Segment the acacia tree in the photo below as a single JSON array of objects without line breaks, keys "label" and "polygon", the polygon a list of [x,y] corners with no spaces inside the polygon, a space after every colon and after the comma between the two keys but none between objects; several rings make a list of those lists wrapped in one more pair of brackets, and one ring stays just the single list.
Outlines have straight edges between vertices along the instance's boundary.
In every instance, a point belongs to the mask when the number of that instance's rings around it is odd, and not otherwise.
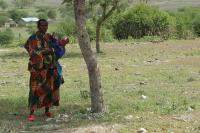
[{"label": "acacia tree", "polygon": [[129,5],[127,5],[127,4],[135,0],[89,0],[89,4],[91,8],[89,9],[93,9],[97,10],[99,7],[98,13],[93,15],[98,16],[97,18],[96,25],[96,52],[99,53],[101,52],[100,47],[100,38],[101,28],[102,26],[109,17],[113,14],[115,10],[119,10],[124,7]]},{"label": "acacia tree", "polygon": [[[101,28],[102,26],[109,17],[113,14],[115,10],[119,10],[126,6],[127,7],[130,1],[131,2],[135,0],[85,0],[86,8],[86,12],[88,17],[91,18],[96,21],[96,52],[99,53],[101,52],[100,47],[100,40]],[[68,5],[64,8],[61,9],[66,11],[66,13],[65,14],[70,11],[66,10],[71,8],[71,4],[67,3]],[[66,1],[71,1],[69,0],[63,0]],[[61,13],[63,13],[62,11]]]},{"label": "acacia tree", "polygon": [[96,24],[96,52],[99,53],[101,52],[100,47],[100,32],[102,25],[112,14],[117,8],[120,4],[120,0],[100,0],[102,1],[96,0],[90,0],[89,2],[90,6],[94,9],[96,9],[96,7],[99,7],[100,8]]},{"label": "acacia tree", "polygon": [[[89,37],[88,33],[86,29],[85,7],[85,0],[73,0],[75,17],[76,25],[77,28],[79,45],[83,56],[87,66],[89,76],[89,80],[91,96],[91,111],[95,113],[103,112],[104,110],[103,96],[102,92],[100,76],[100,71],[97,64],[96,58],[92,51],[90,44]],[[70,0],[64,0],[64,3],[72,1]]]}]

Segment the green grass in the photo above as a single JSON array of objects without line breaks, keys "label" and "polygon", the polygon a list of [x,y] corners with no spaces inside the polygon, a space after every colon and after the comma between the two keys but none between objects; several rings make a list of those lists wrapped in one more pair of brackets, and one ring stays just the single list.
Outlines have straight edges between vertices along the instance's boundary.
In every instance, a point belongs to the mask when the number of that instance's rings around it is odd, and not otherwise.
[{"label": "green grass", "polygon": [[[61,105],[53,110],[57,116],[59,114],[66,114],[70,116],[70,121],[57,123],[55,120],[51,121],[47,121],[43,115],[43,109],[36,111],[37,119],[34,123],[27,122],[26,118],[29,112],[27,106],[29,74],[27,70],[28,55],[24,49],[20,48],[0,49],[0,60],[2,68],[0,70],[0,131],[7,132],[8,130],[16,133],[21,131],[32,132],[48,132],[48,130],[55,130],[55,132],[64,131],[68,129],[76,129],[79,127],[85,127],[93,124],[97,125],[106,124],[118,124],[122,125],[118,131],[123,133],[132,132],[136,132],[139,128],[143,127],[150,132],[167,132],[172,131],[177,133],[188,132],[199,132],[200,112],[200,99],[199,95],[200,77],[200,65],[199,61],[200,57],[199,52],[200,48],[198,40],[178,40],[180,41],[173,40],[160,43],[142,43],[132,44],[131,42],[125,43],[116,42],[101,45],[103,53],[96,55],[101,72],[102,85],[105,105],[107,110],[103,117],[96,114],[90,114],[87,110],[90,106],[90,99],[81,97],[81,91],[89,91],[89,87],[87,69],[79,48],[77,45],[67,45],[68,54],[61,60],[65,81],[64,85],[60,87],[61,101]],[[132,115],[134,119],[128,120],[124,119],[127,115]],[[142,94],[148,97],[145,99],[141,98]],[[55,125],[49,129],[44,126]],[[183,119],[182,116],[188,117],[188,119]],[[194,110],[189,112],[189,108]],[[177,116],[181,119],[176,119]]]}]

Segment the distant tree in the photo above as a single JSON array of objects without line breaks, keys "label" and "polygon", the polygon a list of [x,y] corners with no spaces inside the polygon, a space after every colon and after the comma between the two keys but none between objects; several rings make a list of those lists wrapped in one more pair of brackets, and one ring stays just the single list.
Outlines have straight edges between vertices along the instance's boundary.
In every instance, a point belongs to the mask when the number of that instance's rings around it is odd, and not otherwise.
[{"label": "distant tree", "polygon": [[52,19],[56,19],[57,15],[57,13],[55,9],[50,9],[49,11],[48,9],[47,16]]},{"label": "distant tree", "polygon": [[39,13],[38,16],[39,19],[48,19],[48,15],[44,12],[45,13]]},{"label": "distant tree", "polygon": [[60,13],[62,18],[67,17],[65,16],[69,17],[69,16],[74,18],[73,5],[70,3],[65,3],[65,5],[61,5],[58,10],[59,10]]},{"label": "distant tree", "polygon": [[105,25],[106,20],[115,12],[113,11],[120,10],[125,6],[128,6],[128,3],[134,0],[100,0],[102,1],[96,0],[89,0],[89,7],[90,7],[88,11],[93,13],[93,18],[96,18],[96,51],[97,53],[101,52],[100,47],[100,42],[101,28],[104,23]]},{"label": "distant tree", "polygon": [[21,9],[28,6],[32,5],[36,0],[14,0],[13,3],[17,8],[21,8]]},{"label": "distant tree", "polygon": [[118,7],[120,4],[120,0],[100,0],[102,1],[96,0],[90,0],[89,3],[90,7],[96,10],[97,9],[99,8],[98,12],[98,16],[97,13],[95,16],[97,15],[98,17],[97,16],[96,29],[96,52],[99,53],[100,51],[100,33],[102,25],[112,14]]},{"label": "distant tree", "polygon": [[10,10],[9,13],[11,18],[17,22],[23,17],[27,17],[28,15],[28,13],[24,11],[17,9],[12,9],[14,10]]},{"label": "distant tree", "polygon": [[4,11],[8,6],[8,5],[4,0],[0,0],[0,9],[1,7]]}]

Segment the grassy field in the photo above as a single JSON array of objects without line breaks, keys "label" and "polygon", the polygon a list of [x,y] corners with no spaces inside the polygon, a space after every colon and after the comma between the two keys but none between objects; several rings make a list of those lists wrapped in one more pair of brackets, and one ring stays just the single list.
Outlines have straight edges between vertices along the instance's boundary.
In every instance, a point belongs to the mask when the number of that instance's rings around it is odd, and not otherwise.
[{"label": "grassy field", "polygon": [[97,55],[98,62],[101,72],[102,86],[104,94],[104,100],[106,107],[106,113],[102,114],[92,114],[89,112],[90,108],[90,98],[86,98],[82,97],[81,92],[89,92],[88,76],[86,67],[78,46],[76,44],[67,46],[68,53],[65,57],[61,59],[61,64],[63,65],[65,82],[60,89],[61,99],[61,103],[59,107],[52,109],[56,116],[52,119],[47,119],[43,114],[43,109],[36,111],[37,120],[34,122],[28,122],[26,118],[29,112],[27,106],[29,74],[27,70],[28,55],[24,49],[18,48],[7,49],[3,48],[0,49],[0,60],[1,64],[0,75],[0,132],[24,133],[37,132],[41,133],[54,132],[60,133],[63,132],[98,132],[102,133],[113,132],[127,133],[137,132],[140,128],[144,128],[150,133],[166,133],[170,132],[181,133],[200,133],[200,87],[200,50],[199,39],[193,40],[168,41],[160,43],[150,43],[118,42],[102,44],[103,53]]}]

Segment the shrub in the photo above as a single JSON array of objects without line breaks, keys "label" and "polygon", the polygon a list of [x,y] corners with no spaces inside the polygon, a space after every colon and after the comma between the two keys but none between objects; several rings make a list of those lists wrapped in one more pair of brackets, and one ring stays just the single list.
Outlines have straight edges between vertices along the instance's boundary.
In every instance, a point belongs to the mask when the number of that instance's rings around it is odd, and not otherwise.
[{"label": "shrub", "polygon": [[124,13],[121,16],[116,22],[113,28],[113,32],[116,38],[119,39],[126,39],[130,36],[132,36],[134,38],[140,38],[144,36],[150,36],[163,35],[167,33],[169,29],[170,21],[170,17],[168,13],[163,11],[160,11],[158,8],[154,7],[144,4],[140,4],[135,7],[128,10]]},{"label": "shrub", "polygon": [[199,12],[200,10],[199,8],[190,8],[186,7],[188,8],[183,8],[178,10],[178,11],[171,13],[170,12],[171,16],[172,16],[176,18],[175,29],[176,27],[176,38],[179,39],[188,39],[195,38],[195,34],[199,35],[198,34],[198,21],[200,14]]},{"label": "shrub", "polygon": [[102,27],[101,29],[101,33],[100,40],[106,42],[110,42],[114,40],[113,34],[111,30],[106,28],[107,27]]},{"label": "shrub", "polygon": [[38,16],[39,19],[48,19],[48,17],[46,13],[39,13]]},{"label": "shrub", "polygon": [[196,16],[192,23],[193,23],[193,28],[194,32],[198,35],[196,36],[200,36],[200,15]]},{"label": "shrub", "polygon": [[0,32],[0,45],[3,45],[11,43],[14,39],[14,32],[13,34],[12,30],[8,29],[4,30],[6,31]]},{"label": "shrub", "polygon": [[52,9],[51,9],[47,12],[47,16],[52,19],[56,19],[57,15],[57,14],[56,10]]}]

